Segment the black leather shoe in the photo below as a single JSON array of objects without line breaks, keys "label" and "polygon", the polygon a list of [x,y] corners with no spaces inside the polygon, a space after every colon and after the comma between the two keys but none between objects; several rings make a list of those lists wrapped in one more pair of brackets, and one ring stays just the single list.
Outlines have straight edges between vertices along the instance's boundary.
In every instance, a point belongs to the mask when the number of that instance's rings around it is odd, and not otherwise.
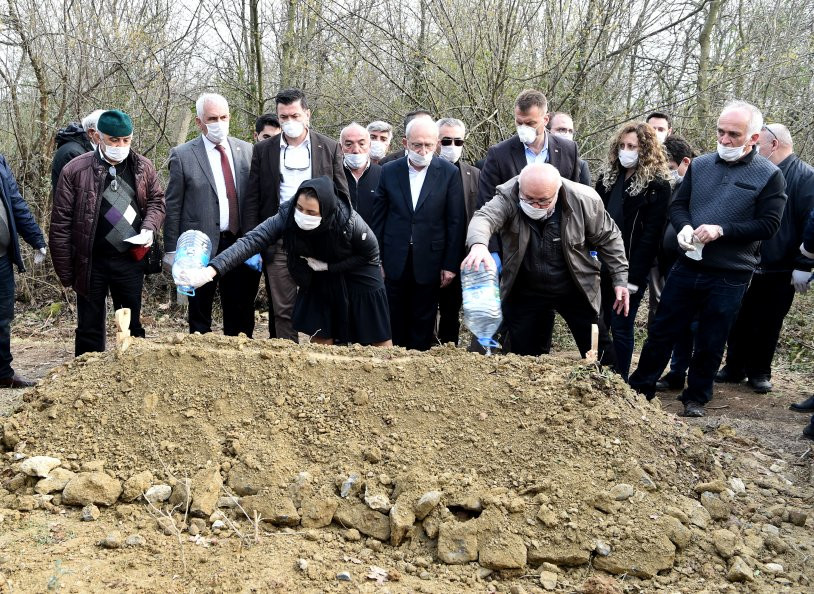
[{"label": "black leather shoe", "polygon": [[814,412],[814,394],[801,402],[797,403],[793,403],[790,405],[790,409],[797,412]]},{"label": "black leather shoe", "polygon": [[745,374],[738,374],[734,373],[725,366],[716,373],[715,378],[715,382],[720,383],[740,383],[745,378]]},{"label": "black leather shoe", "polygon": [[806,439],[814,440],[814,418],[803,430],[803,437],[808,438]]},{"label": "black leather shoe", "polygon": [[748,379],[748,385],[752,388],[754,392],[762,394],[767,393],[772,391],[773,387],[771,382],[768,377],[764,376],[753,377]]},{"label": "black leather shoe", "polygon": [[684,404],[684,411],[683,416],[688,417],[701,417],[705,416],[704,408],[702,404],[694,401],[689,401]]},{"label": "black leather shoe", "polygon": [[26,388],[32,387],[36,385],[36,382],[28,380],[15,374],[13,376],[5,378],[0,378],[0,388],[7,388],[11,389]]},{"label": "black leather shoe", "polygon": [[655,386],[657,391],[680,390],[684,389],[685,380],[685,376],[676,374],[670,372],[657,381]]}]

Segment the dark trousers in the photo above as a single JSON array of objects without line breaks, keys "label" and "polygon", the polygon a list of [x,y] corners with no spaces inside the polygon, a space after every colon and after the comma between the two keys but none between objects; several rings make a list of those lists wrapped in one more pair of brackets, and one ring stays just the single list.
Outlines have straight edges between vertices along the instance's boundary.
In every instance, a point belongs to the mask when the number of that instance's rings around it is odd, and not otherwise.
[{"label": "dark trousers", "polygon": [[697,320],[694,320],[689,327],[682,331],[673,348],[670,364],[670,369],[669,373],[674,377],[684,379],[689,368],[694,346],[695,336],[697,332],[698,326]]},{"label": "dark trousers", "polygon": [[75,338],[75,356],[88,352],[100,352],[105,350],[106,326],[106,299],[109,292],[113,302],[114,310],[129,308],[131,312],[130,335],[136,337],[145,337],[145,332],[140,322],[140,313],[145,267],[145,261],[135,262],[128,253],[120,255],[94,255],[91,268],[89,288],[87,296],[77,294],[77,326]]},{"label": "dark trousers", "polygon": [[630,386],[651,399],[655,394],[655,385],[670,358],[675,343],[692,322],[694,317],[698,315],[698,330],[695,341],[695,348],[689,367],[688,384],[681,397],[683,402],[697,402],[703,404],[712,399],[714,377],[722,359],[727,336],[740,308],[741,301],[748,285],[748,280],[727,278],[726,272],[715,274],[692,268],[680,262],[674,266],[667,279],[656,316],[642,350],[637,369],[630,377]]},{"label": "dark trousers", "polygon": [[[610,329],[612,340],[612,347],[614,351],[613,366],[623,379],[627,381],[635,345],[634,328],[636,315],[646,287],[639,287],[636,293],[630,295],[628,315],[618,314],[612,309],[616,299],[615,292],[610,276],[603,274],[601,283],[602,293],[602,313],[605,327]],[[602,362],[609,363],[609,359],[605,357]]]},{"label": "dark trousers", "polygon": [[14,315],[15,283],[13,265],[9,255],[0,256],[0,379],[11,378],[14,374],[11,364],[13,359],[10,350],[11,326]]},{"label": "dark trousers", "polygon": [[268,304],[268,322],[269,338],[272,339],[277,337],[276,330],[276,325],[271,288],[269,281],[268,269],[266,267],[264,261],[263,270],[263,274]]},{"label": "dark trousers", "polygon": [[399,280],[385,278],[385,284],[389,305],[393,344],[416,350],[428,350],[432,345],[436,314],[438,309],[438,296],[440,285],[440,269],[438,273],[438,281],[431,284],[422,284],[414,281],[412,249],[408,256],[404,271]]},{"label": "dark trousers", "polygon": [[562,296],[549,296],[542,294],[535,295],[515,292],[507,297],[503,304],[503,313],[510,344],[510,353],[535,356],[548,353],[551,345],[552,318],[555,312],[560,314],[570,329],[582,357],[591,349],[591,325],[597,322],[593,308],[584,296],[576,290]]},{"label": "dark trousers", "polygon": [[770,378],[772,362],[780,335],[783,321],[791,306],[794,296],[790,272],[755,274],[745,295],[737,318],[729,334],[727,347],[726,366],[734,375],[744,375],[750,378]]},{"label": "dark trousers", "polygon": [[439,313],[437,329],[437,335],[438,341],[442,344],[452,343],[457,345],[460,333],[460,312],[462,305],[462,289],[461,285],[460,274],[457,274],[451,283],[446,287],[439,289]]},{"label": "dark trousers", "polygon": [[[195,290],[195,296],[189,298],[188,316],[190,333],[198,332],[202,334],[212,331],[212,309],[216,288],[219,292],[223,311],[223,333],[228,336],[236,336],[242,332],[251,338],[254,330],[254,304],[259,286],[260,272],[242,264],[215,280]],[[220,237],[218,253],[222,252],[236,242],[236,236],[225,231]]]}]

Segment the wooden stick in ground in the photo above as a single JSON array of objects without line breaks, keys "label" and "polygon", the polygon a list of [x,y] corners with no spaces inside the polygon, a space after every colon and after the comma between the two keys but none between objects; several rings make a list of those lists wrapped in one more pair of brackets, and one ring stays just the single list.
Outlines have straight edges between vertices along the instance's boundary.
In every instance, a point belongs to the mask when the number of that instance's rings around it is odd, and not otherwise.
[{"label": "wooden stick in ground", "polygon": [[591,349],[586,354],[586,360],[591,363],[596,363],[598,356],[598,348],[599,332],[597,324],[593,324],[591,330]]},{"label": "wooden stick in ground", "polygon": [[116,341],[119,348],[123,351],[129,347],[132,341],[129,328],[131,320],[131,310],[128,308],[122,308],[115,311],[114,316],[117,326]]}]

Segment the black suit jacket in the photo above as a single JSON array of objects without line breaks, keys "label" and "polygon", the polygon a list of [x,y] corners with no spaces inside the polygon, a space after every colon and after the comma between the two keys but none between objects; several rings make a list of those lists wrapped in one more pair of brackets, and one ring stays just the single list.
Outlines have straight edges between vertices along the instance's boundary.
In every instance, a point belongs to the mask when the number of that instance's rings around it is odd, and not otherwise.
[{"label": "black suit jacket", "polygon": [[417,284],[439,284],[441,269],[458,273],[462,257],[465,229],[465,211],[460,172],[454,165],[438,157],[433,158],[428,168],[415,210],[412,203],[407,158],[403,157],[385,165],[382,170],[379,186],[374,197],[372,228],[379,242],[381,257],[386,277],[393,280],[400,280],[405,273],[407,258],[412,242],[413,260],[413,275]]},{"label": "black suit jacket", "polygon": [[[281,135],[277,134],[269,139],[262,141],[254,146],[248,182],[246,190],[245,210],[248,229],[252,229],[279,211],[280,201],[279,197],[280,179],[280,157]],[[331,178],[337,193],[348,203],[350,199],[343,163],[343,154],[337,142],[311,129],[310,133],[311,159],[311,179],[326,175]],[[270,258],[273,253],[273,247],[263,251],[264,258]]]},{"label": "black suit jacket", "polygon": [[589,166],[585,160],[579,159],[579,183],[593,187],[592,182]]},{"label": "black suit jacket", "polygon": [[406,156],[404,148],[400,148],[387,154],[377,163],[381,166]]},{"label": "black suit jacket", "polygon": [[478,198],[480,171],[477,167],[461,161],[459,161],[463,192],[466,211],[466,216],[467,226],[478,207],[477,199]]},{"label": "black suit jacket", "polygon": [[[496,187],[517,175],[526,165],[525,147],[516,134],[510,138],[490,148],[480,176],[478,206],[482,206],[494,197]],[[547,133],[548,137],[549,162],[558,169],[563,178],[578,182],[580,181],[580,171],[577,147],[573,141]]]}]

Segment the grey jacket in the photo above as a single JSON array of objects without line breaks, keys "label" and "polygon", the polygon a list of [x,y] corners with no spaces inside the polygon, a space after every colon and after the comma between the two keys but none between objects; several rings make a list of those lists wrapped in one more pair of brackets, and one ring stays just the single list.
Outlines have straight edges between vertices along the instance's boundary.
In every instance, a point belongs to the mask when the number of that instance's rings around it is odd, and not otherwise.
[{"label": "grey jacket", "polygon": [[[605,210],[600,198],[592,188],[563,178],[558,198],[562,205],[561,234],[565,260],[575,283],[585,295],[598,315],[600,308],[600,262],[589,253],[595,250],[610,271],[614,286],[627,286],[628,263],[625,256],[623,240],[619,229]],[[509,295],[518,274],[529,242],[530,232],[529,219],[523,215],[519,205],[518,189],[519,185],[517,176],[496,187],[496,196],[476,212],[469,224],[466,243],[469,250],[476,243],[487,245],[492,234],[499,233],[503,250],[503,269],[501,279],[501,298],[505,299]]]},{"label": "grey jacket", "polygon": [[[220,235],[219,205],[214,176],[206,152],[202,136],[198,137],[172,149],[169,158],[169,180],[165,191],[166,209],[166,216],[164,224],[164,248],[166,252],[174,252],[179,234],[191,229],[202,231],[210,238],[212,245],[212,255],[217,254]],[[234,178],[240,214],[240,228],[241,236],[252,229],[247,223],[245,206],[246,186],[248,181],[252,155],[252,145],[240,139],[228,137],[228,143],[232,150],[232,157],[234,165]]]}]

